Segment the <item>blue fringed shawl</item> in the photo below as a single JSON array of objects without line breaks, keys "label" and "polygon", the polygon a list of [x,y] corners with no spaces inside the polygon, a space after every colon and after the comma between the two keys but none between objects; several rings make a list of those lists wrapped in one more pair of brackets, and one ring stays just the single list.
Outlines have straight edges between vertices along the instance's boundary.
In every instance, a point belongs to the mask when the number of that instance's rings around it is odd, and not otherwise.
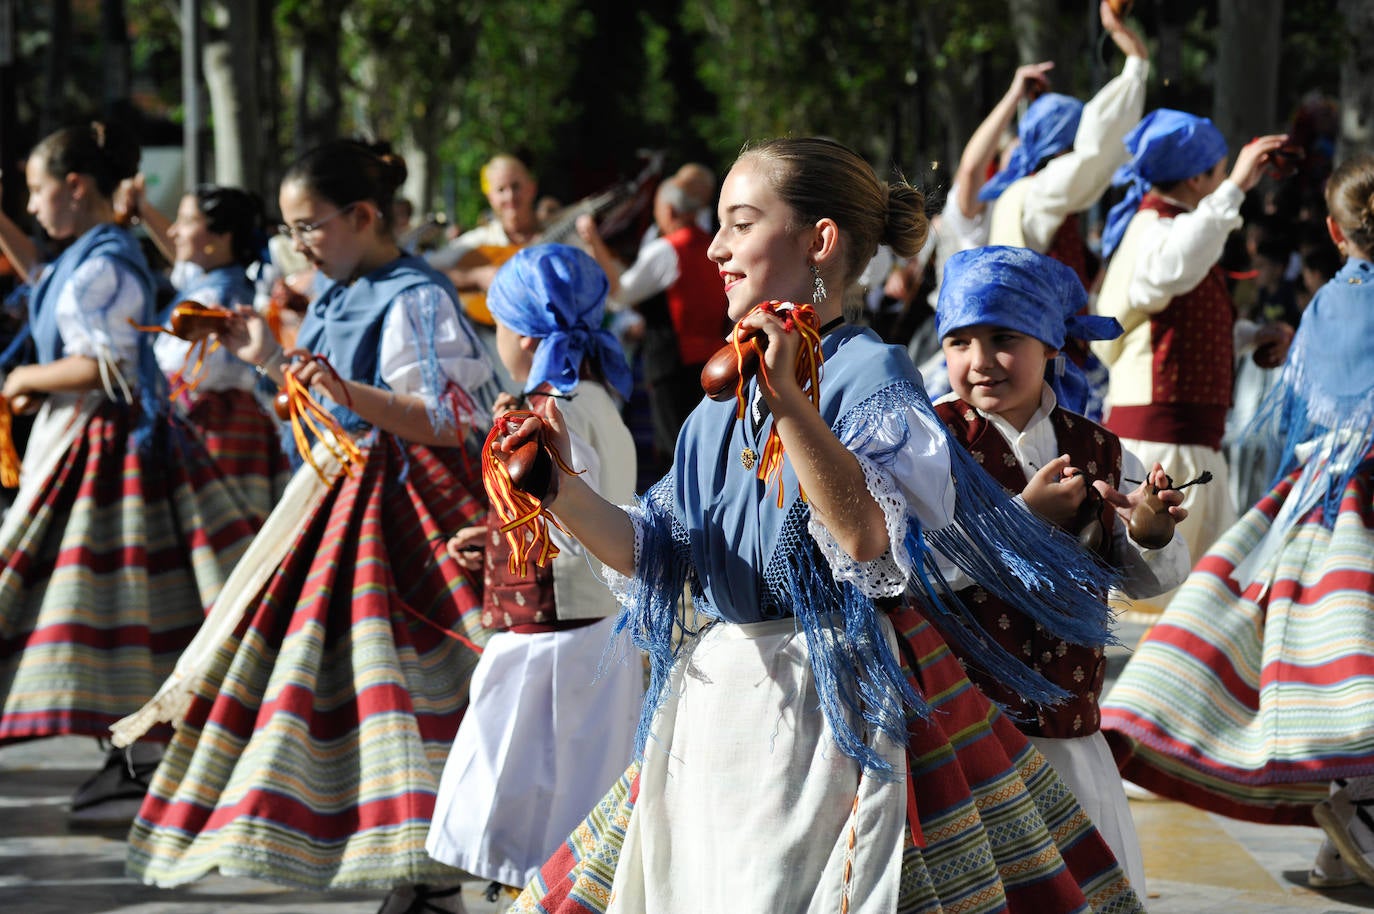
[{"label": "blue fringed shawl", "polygon": [[[864,731],[879,730],[904,744],[908,713],[924,716],[928,709],[909,684],[883,637],[877,606],[851,583],[838,583],[807,529],[810,508],[797,497],[797,480],[788,463],[783,468],[784,506],[739,460],[743,447],[760,453],[772,420],[755,431],[749,421],[736,421],[734,404],[704,400],[689,418],[678,441],[674,469],[639,501],[640,540],[635,577],[630,581],[618,623],[650,657],[651,679],[639,730],[638,749],[642,754],[676,656],[674,627],[686,627],[683,591],[689,587],[697,613],[736,624],[793,616],[806,637],[822,709],[842,751],[878,775],[898,775],[868,747]],[[1050,701],[1063,693],[987,639],[937,573],[932,546],[992,592],[1014,603],[1053,634],[1076,644],[1101,645],[1109,641],[1110,613],[1100,596],[1114,576],[1069,539],[1016,503],[956,443],[946,439],[957,496],[954,526],[927,532],[911,517],[903,545],[918,570],[911,584],[933,614],[949,617],[968,654],[983,658],[986,668],[1035,700]],[[845,327],[825,337],[820,412],[842,440],[863,442],[866,429],[898,410],[914,407],[930,414],[935,428],[941,428],[903,350],[884,345],[869,331]],[[888,466],[904,443],[865,457]]]},{"label": "blue fringed shawl", "polygon": [[1302,470],[1281,509],[1260,543],[1232,573],[1243,586],[1269,573],[1271,560],[1294,526],[1321,504],[1323,525],[1332,527],[1346,486],[1366,462],[1374,445],[1374,324],[1374,263],[1353,258],[1318,292],[1304,314],[1278,380],[1244,433],[1246,440],[1268,445],[1277,455],[1275,484],[1302,464]]},{"label": "blue fringed shawl", "polygon": [[[118,265],[118,282],[132,281],[137,283],[143,302],[142,324],[155,323],[156,311],[153,276],[138,243],[124,230],[112,224],[105,223],[88,230],[60,255],[44,273],[29,298],[29,331],[34,342],[39,363],[48,363],[64,357],[64,344],[57,313],[57,299],[82,264],[93,258],[104,257]],[[138,399],[141,410],[134,438],[140,446],[148,443],[157,418],[168,415],[167,382],[156,362],[150,336],[140,334],[137,344]]]}]

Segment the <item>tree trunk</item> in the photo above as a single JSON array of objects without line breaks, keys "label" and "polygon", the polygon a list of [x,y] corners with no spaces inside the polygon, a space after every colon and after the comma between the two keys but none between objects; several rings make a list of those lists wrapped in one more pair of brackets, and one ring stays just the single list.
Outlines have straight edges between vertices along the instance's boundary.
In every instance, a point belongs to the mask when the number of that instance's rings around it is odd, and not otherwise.
[{"label": "tree trunk", "polygon": [[278,151],[282,147],[280,97],[278,92],[281,76],[281,66],[273,13],[277,0],[258,0],[256,21],[258,32],[256,40],[258,70],[256,83],[261,141],[257,145],[257,186],[251,188],[262,195],[269,211],[273,210],[282,167]]},{"label": "tree trunk", "polygon": [[45,54],[42,98],[39,104],[39,137],[45,137],[55,131],[64,117],[66,93],[66,76],[70,68],[69,59],[69,50],[71,43],[71,0],[51,0],[49,7],[49,41]]},{"label": "tree trunk", "polygon": [[299,46],[293,52],[293,62],[295,123],[294,152],[297,157],[338,135],[342,110],[342,75],[340,63],[342,4],[328,3],[323,5],[321,20],[312,24],[303,32]]},{"label": "tree trunk", "polygon": [[212,23],[203,52],[203,67],[212,115],[214,139],[214,177],[219,184],[255,190],[261,183],[258,141],[261,135],[258,103],[257,0],[222,0],[212,8]]},{"label": "tree trunk", "polygon": [[1021,64],[1056,59],[1057,42],[1051,38],[1058,18],[1058,5],[1056,0],[1008,0],[1008,13],[1017,48],[1018,60]]},{"label": "tree trunk", "polygon": [[123,0],[101,0],[101,35],[104,61],[103,116],[108,119],[120,119],[128,117],[134,113],[131,106],[131,65],[130,42]]},{"label": "tree trunk", "polygon": [[1221,0],[1219,5],[1218,48],[1214,86],[1214,121],[1225,137],[1233,154],[1253,137],[1275,132],[1278,127],[1277,106],[1279,48],[1283,0]]},{"label": "tree trunk", "polygon": [[1374,49],[1362,38],[1374,33],[1374,7],[1366,0],[1341,0],[1340,9],[1345,19],[1345,27],[1340,33],[1346,36],[1345,53],[1341,69],[1340,99],[1341,121],[1336,161],[1340,162],[1354,155],[1374,151]]}]

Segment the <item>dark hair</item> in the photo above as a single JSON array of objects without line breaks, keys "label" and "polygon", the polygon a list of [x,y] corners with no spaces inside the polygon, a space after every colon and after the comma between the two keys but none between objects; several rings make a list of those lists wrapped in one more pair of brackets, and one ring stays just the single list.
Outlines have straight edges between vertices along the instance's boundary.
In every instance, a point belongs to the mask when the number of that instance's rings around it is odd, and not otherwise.
[{"label": "dark hair", "polygon": [[140,147],[130,131],[118,124],[98,122],[64,128],[42,139],[30,154],[42,160],[48,174],[63,179],[69,174],[89,175],[94,180],[98,191],[107,198],[112,197],[120,182],[137,174],[141,153]]},{"label": "dark hair", "polygon": [[1374,155],[1364,154],[1348,160],[1336,168],[1328,182],[1325,195],[1329,213],[1349,241],[1364,254],[1374,254]]},{"label": "dark hair", "polygon": [[843,270],[845,279],[851,281],[860,274],[881,243],[888,245],[900,257],[913,257],[925,242],[928,226],[922,193],[905,182],[881,183],[871,166],[854,151],[832,140],[821,138],[779,138],[746,148],[739,159],[755,158],[772,164],[771,185],[780,198],[807,224],[826,217],[834,220],[846,242]]},{"label": "dark hair", "polygon": [[265,240],[263,232],[263,207],[259,198],[254,194],[235,188],[204,183],[194,190],[193,195],[210,231],[230,235],[233,257],[240,265],[247,266],[257,260]]},{"label": "dark hair", "polygon": [[392,223],[392,204],[398,190],[406,179],[408,172],[403,158],[391,152],[389,143],[368,143],[352,139],[341,139],[328,142],[305,154],[288,169],[282,183],[296,182],[340,208],[364,201],[375,203],[383,228],[390,230]]}]

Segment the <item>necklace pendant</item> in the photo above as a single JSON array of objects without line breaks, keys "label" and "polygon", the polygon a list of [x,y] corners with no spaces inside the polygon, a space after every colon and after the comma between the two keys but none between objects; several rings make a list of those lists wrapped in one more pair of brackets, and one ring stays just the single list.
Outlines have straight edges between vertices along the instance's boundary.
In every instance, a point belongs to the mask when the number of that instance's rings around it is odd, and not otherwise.
[{"label": "necklace pendant", "polygon": [[758,456],[756,452],[751,448],[745,447],[740,454],[741,463],[746,470],[752,470],[757,462]]}]

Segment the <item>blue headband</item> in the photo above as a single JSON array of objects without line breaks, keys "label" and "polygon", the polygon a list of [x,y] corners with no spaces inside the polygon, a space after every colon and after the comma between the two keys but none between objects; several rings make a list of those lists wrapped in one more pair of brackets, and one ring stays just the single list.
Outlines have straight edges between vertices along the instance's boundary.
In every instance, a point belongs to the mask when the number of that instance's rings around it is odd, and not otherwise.
[{"label": "blue headband", "polygon": [[986,203],[996,199],[1014,182],[1033,173],[1039,163],[1047,158],[1072,149],[1084,104],[1076,98],[1056,93],[1047,93],[1039,97],[1028,106],[1018,128],[1019,143],[1013,151],[1006,167],[987,182],[979,191],[978,198]]},{"label": "blue headband", "polygon": [[1126,195],[1109,213],[1103,234],[1103,255],[1109,257],[1119,243],[1130,220],[1138,210],[1145,193],[1152,186],[1177,182],[1205,173],[1227,156],[1227,144],[1222,134],[1209,119],[1170,109],[1157,109],[1149,114],[1125,137],[1124,142],[1131,159],[1117,170],[1112,181],[1114,186],[1127,186]]},{"label": "blue headband", "polygon": [[[1003,327],[1032,337],[1055,349],[1062,349],[1067,338],[1086,340],[1114,339],[1122,333],[1121,325],[1113,318],[1079,314],[1087,304],[1087,294],[1077,274],[1065,264],[1025,247],[989,246],[954,253],[945,264],[936,308],[937,334],[940,339],[959,329],[979,325]],[[1065,409],[1081,413],[1086,405],[1088,386],[1078,366],[1061,358],[1047,366],[1046,377]]]},{"label": "blue headband", "polygon": [[566,245],[548,244],[523,248],[499,269],[486,297],[493,318],[519,335],[538,339],[525,389],[530,392],[546,382],[562,393],[571,393],[577,386],[583,360],[588,357],[597,365],[607,382],[628,399],[632,389],[632,376],[616,337],[601,327],[609,281],[600,266],[583,251]]}]

